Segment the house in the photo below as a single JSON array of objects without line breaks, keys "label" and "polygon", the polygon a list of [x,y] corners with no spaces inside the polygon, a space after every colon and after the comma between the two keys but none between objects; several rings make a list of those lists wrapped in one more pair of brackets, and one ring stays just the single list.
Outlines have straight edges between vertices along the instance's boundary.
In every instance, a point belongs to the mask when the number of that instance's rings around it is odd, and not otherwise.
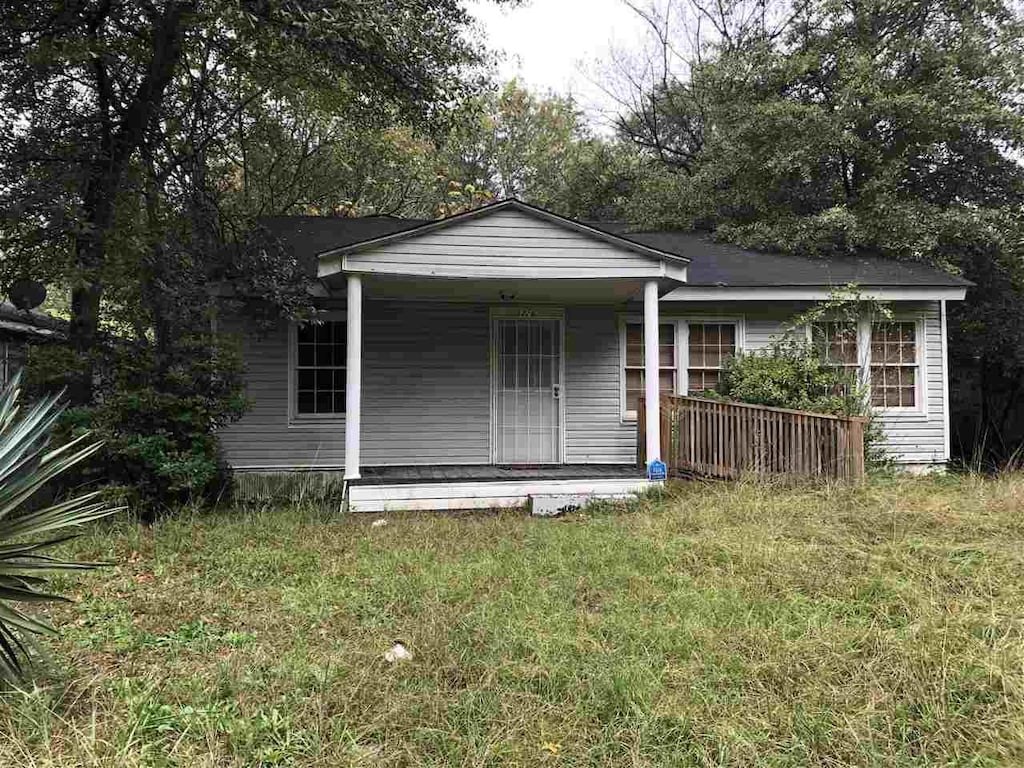
[{"label": "house", "polygon": [[64,341],[67,337],[67,322],[38,310],[20,309],[10,302],[2,301],[0,305],[0,388],[6,385],[16,371],[24,365],[28,345]]},{"label": "house", "polygon": [[359,219],[290,217],[267,220],[266,226],[303,257],[315,258],[322,291],[323,323],[281,325],[268,335],[242,333],[251,411],[221,434],[225,457],[238,473],[317,471],[344,474],[352,509],[473,507],[521,502],[526,496],[620,495],[644,489],[649,482],[637,462],[637,409],[646,392],[647,457],[658,456],[658,391],[684,394],[714,387],[725,359],[739,351],[765,347],[793,315],[852,282],[866,295],[893,303],[894,322],[861,326],[835,341],[846,364],[864,367],[893,455],[908,469],[942,466],[949,456],[945,302],[963,299],[969,282],[923,265],[868,257],[825,261],[748,251],[681,232],[626,233],[619,227],[574,221],[512,199],[448,218],[426,221],[379,217]]}]

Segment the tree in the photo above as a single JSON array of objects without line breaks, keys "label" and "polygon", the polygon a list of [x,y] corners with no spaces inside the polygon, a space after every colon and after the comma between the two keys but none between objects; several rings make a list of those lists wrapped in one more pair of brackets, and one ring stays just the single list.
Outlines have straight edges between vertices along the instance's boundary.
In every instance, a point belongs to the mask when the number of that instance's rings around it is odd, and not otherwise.
[{"label": "tree", "polygon": [[[30,3],[8,0],[0,1],[0,205],[5,246],[25,259],[11,268],[22,271],[58,254],[71,287],[71,342],[85,360],[96,345],[107,282],[105,272],[115,253],[138,247],[124,236],[124,220],[131,219],[143,189],[156,196],[173,180],[181,184],[177,191],[200,202],[208,157],[249,104],[289,107],[292,93],[308,94],[322,109],[358,105],[359,117],[432,119],[466,88],[462,70],[479,58],[461,34],[470,17],[456,0],[402,0],[381,4],[334,0],[89,0],[73,3]],[[90,364],[71,383],[74,402],[87,403],[91,394]]]},{"label": "tree", "polygon": [[[952,312],[952,358],[984,375],[986,392],[979,431],[1003,432],[1024,415],[1019,380],[1024,373],[1017,354],[1006,354],[1020,338],[1019,314],[996,309],[1021,305],[1020,209],[1024,201],[1024,171],[1019,154],[1024,142],[1024,28],[1017,8],[1001,0],[966,4],[945,0],[894,0],[868,3],[815,0],[768,6],[779,24],[734,21],[737,5],[721,5],[722,13],[692,0],[692,17],[712,26],[715,34],[676,78],[645,86],[638,98],[658,107],[656,122],[635,108],[623,116],[620,129],[663,167],[630,203],[634,220],[644,224],[704,229],[743,245],[822,257],[868,250],[899,259],[925,260],[985,284]],[[954,408],[973,408],[968,386],[953,390]],[[689,153],[685,167],[668,161],[663,154],[674,147]],[[690,138],[699,124],[699,142]]]}]

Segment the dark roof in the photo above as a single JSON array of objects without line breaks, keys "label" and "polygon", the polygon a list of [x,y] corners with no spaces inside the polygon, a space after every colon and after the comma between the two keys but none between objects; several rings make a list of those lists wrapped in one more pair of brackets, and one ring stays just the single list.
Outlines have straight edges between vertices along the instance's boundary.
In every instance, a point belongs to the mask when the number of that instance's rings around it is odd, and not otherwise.
[{"label": "dark roof", "polygon": [[[728,244],[714,242],[705,236],[691,232],[673,231],[628,232],[624,222],[578,222],[608,235],[690,260],[687,284],[694,286],[772,287],[803,286],[841,286],[852,283],[879,286],[963,287],[973,285],[969,281],[923,263],[893,260],[871,255],[828,259],[803,257],[751,250]],[[312,258],[317,254],[421,227],[434,221],[381,216],[357,218],[300,216],[265,217],[259,222],[276,236],[291,246],[300,258]]]},{"label": "dark roof", "polygon": [[55,317],[39,310],[20,310],[8,301],[0,301],[0,332],[8,336],[12,336],[39,338],[65,338],[67,334],[68,322]]},{"label": "dark roof", "polygon": [[842,286],[852,283],[877,286],[911,286],[966,287],[972,285],[970,281],[923,263],[896,260],[870,255],[829,258],[813,258],[750,250],[733,245],[718,243],[698,234],[687,232],[660,231],[627,233],[624,237],[659,249],[687,255],[691,258],[686,284],[698,286],[775,287],[798,286]]}]

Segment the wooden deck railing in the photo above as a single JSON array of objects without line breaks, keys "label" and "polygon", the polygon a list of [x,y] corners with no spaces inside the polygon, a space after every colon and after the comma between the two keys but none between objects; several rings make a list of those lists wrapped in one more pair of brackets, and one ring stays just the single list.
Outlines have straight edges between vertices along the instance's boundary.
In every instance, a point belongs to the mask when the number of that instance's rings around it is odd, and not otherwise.
[{"label": "wooden deck railing", "polygon": [[[661,455],[670,475],[690,474],[729,479],[751,474],[855,480],[864,476],[864,444],[865,418],[840,416],[683,396],[662,396],[660,404],[660,423]],[[638,461],[645,466],[645,408],[641,400],[638,427]]]}]

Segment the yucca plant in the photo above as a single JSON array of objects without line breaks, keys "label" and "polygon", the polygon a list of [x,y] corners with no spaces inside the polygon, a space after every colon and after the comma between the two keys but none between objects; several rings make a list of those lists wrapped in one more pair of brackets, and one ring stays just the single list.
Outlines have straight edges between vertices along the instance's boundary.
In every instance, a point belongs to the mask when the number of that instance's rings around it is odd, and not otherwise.
[{"label": "yucca plant", "polygon": [[66,530],[117,512],[101,499],[100,492],[87,493],[41,509],[27,509],[28,500],[47,483],[96,452],[101,444],[88,442],[88,434],[54,448],[50,441],[53,428],[64,409],[60,404],[61,394],[42,398],[21,412],[21,372],[12,378],[0,395],[0,677],[12,682],[23,677],[34,636],[56,633],[51,624],[21,610],[17,605],[68,600],[47,590],[47,580],[42,574],[48,571],[70,571],[94,568],[99,564],[64,561],[42,554],[43,550],[75,537]]}]

